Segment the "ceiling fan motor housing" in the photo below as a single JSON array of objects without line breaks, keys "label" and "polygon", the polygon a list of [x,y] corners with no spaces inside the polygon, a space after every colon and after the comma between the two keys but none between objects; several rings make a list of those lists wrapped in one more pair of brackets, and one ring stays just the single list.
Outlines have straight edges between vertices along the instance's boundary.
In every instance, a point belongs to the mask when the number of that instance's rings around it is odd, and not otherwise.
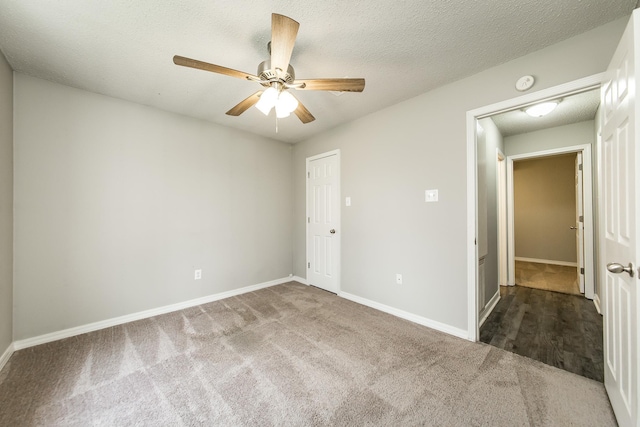
[{"label": "ceiling fan motor housing", "polygon": [[270,86],[272,82],[276,80],[286,84],[293,84],[295,77],[295,71],[293,67],[289,64],[287,68],[287,72],[283,72],[282,70],[275,70],[271,68],[271,60],[266,60],[259,64],[257,72],[257,76],[262,80],[266,82],[261,84],[266,87]]}]

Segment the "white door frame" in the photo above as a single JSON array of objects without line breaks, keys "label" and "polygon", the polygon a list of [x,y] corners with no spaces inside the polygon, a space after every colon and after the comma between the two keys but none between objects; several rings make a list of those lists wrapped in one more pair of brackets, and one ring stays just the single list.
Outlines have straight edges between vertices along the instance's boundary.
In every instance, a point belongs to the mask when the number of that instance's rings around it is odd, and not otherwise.
[{"label": "white door frame", "polygon": [[[342,233],[341,222],[341,153],[339,148],[338,149],[323,153],[306,158],[305,182],[306,204],[305,212],[306,212],[305,218],[309,218],[310,214],[309,207],[310,197],[308,185],[308,179],[310,171],[310,163],[315,160],[335,155],[337,162],[337,166],[336,177],[337,181],[336,188],[336,197],[338,205],[336,216],[336,226],[337,232],[333,238],[336,242],[336,269],[336,294],[340,295],[341,289],[341,237]],[[305,234],[306,260],[307,266],[310,261],[311,254],[309,250],[309,223],[307,219],[305,223]],[[309,284],[309,279],[308,274],[309,270],[307,267],[305,277],[307,284]]]},{"label": "white door frame", "polygon": [[499,148],[496,148],[497,158],[497,178],[498,220],[498,270],[499,286],[506,286],[510,285],[508,271],[509,271],[508,256],[508,239],[509,233],[507,221],[507,165],[506,156],[501,152]]},{"label": "white door frame", "polygon": [[[584,166],[584,153],[578,151],[574,165],[574,184],[576,199],[576,211],[575,220],[576,224],[575,241],[577,253],[576,255],[580,292],[586,295],[586,288],[584,270],[586,267],[586,256],[585,249],[586,245],[585,238],[584,214],[585,206],[585,193],[584,174],[583,170]],[[590,196],[590,203],[593,207],[593,200],[594,194],[592,190]],[[582,274],[579,269],[584,269]],[[590,231],[595,235],[594,230]],[[594,288],[595,286],[595,276],[594,278]],[[594,254],[594,261],[596,251]],[[592,272],[596,270],[594,268]]]},{"label": "white door frame", "polygon": [[515,279],[514,275],[515,267],[514,198],[513,165],[514,161],[528,159],[545,157],[557,155],[581,152],[583,165],[583,193],[584,219],[583,223],[584,229],[584,258],[585,271],[584,275],[585,281],[585,297],[592,300],[595,292],[594,232],[593,215],[592,146],[589,144],[585,144],[516,155],[507,157],[508,205],[507,213],[508,219],[508,256],[509,284],[515,284]]},{"label": "white door frame", "polygon": [[466,256],[467,262],[467,277],[468,335],[468,340],[477,342],[479,335],[479,329],[477,305],[477,280],[478,276],[477,267],[477,183],[477,149],[476,144],[477,128],[476,123],[478,119],[530,104],[553,98],[600,87],[604,77],[604,73],[600,73],[591,76],[496,103],[468,111],[466,116],[467,126],[467,252]]}]

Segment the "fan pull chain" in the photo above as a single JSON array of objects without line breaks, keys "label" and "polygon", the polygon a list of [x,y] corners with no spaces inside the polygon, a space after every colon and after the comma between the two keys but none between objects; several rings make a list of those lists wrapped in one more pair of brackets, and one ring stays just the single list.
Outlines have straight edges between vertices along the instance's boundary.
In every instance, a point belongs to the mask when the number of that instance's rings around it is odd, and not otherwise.
[{"label": "fan pull chain", "polygon": [[275,122],[276,124],[275,129],[277,134],[278,132],[278,118],[276,115],[276,122]]}]

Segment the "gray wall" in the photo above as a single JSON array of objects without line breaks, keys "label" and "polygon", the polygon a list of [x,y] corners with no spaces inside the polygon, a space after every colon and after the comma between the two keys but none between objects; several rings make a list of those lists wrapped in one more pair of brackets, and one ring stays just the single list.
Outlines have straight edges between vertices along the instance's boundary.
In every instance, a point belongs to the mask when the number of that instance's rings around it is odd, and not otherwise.
[{"label": "gray wall", "polygon": [[13,330],[13,71],[0,51],[0,355],[2,355],[12,342]]},{"label": "gray wall", "polygon": [[[294,146],[295,211],[294,274],[306,277],[305,246],[305,158],[337,148],[342,149],[342,196],[352,196],[352,207],[342,207],[342,290],[378,302],[461,329],[467,330],[467,299],[466,254],[468,242],[466,235],[466,179],[469,172],[466,163],[466,111],[521,95],[513,86],[521,75],[532,74],[537,80],[535,91],[604,71],[626,24],[625,18],[523,57],[429,92],[339,127]],[[424,189],[439,189],[440,202],[424,203]],[[394,280],[394,273],[403,273],[404,284],[398,287]]]},{"label": "gray wall", "polygon": [[[15,336],[17,340],[282,278],[291,273],[292,174],[290,145],[186,117],[16,74],[15,79],[15,278]],[[194,282],[195,268],[202,268],[203,279]]]},{"label": "gray wall", "polygon": [[[499,289],[498,264],[498,218],[497,169],[497,148],[504,154],[504,147],[502,135],[494,123],[490,118],[479,120],[483,136],[483,144],[478,140],[477,154],[478,164],[478,243],[479,257],[485,256],[485,294],[479,296],[483,302],[482,307],[486,305]],[[484,201],[481,201],[480,187],[484,187]],[[482,216],[481,212],[483,203],[485,208]],[[483,163],[483,169],[479,166]]]},{"label": "gray wall", "polygon": [[596,150],[595,141],[595,124],[594,120],[590,120],[573,124],[544,129],[539,131],[504,137],[505,155],[509,156],[525,154],[559,148],[588,144],[592,144],[592,155],[595,159]]},{"label": "gray wall", "polygon": [[569,263],[577,263],[576,242],[576,233],[568,228],[576,225],[575,166],[576,153],[572,154],[518,161],[514,162],[513,174],[514,188],[514,216],[515,256],[520,257]]}]

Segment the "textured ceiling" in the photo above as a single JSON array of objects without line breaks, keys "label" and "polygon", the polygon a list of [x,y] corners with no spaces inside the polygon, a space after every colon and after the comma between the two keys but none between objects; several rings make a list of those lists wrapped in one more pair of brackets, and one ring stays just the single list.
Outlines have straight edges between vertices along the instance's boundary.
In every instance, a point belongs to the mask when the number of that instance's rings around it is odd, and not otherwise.
[{"label": "textured ceiling", "polygon": [[547,115],[542,117],[532,117],[525,113],[523,109],[518,109],[495,115],[491,117],[503,136],[504,137],[531,132],[543,129],[585,121],[594,119],[600,102],[600,92],[598,88],[590,91],[564,97],[553,111]]},{"label": "textured ceiling", "polygon": [[[16,71],[71,86],[206,120],[288,142],[298,142],[325,130],[425,92],[436,87],[539,49],[631,13],[637,0],[429,0],[310,1],[200,0],[174,0],[169,2],[117,0],[0,0],[0,48]],[[259,88],[256,83],[174,65],[171,58],[176,54],[252,73],[267,56],[266,45],[270,38],[270,16],[272,12],[286,15],[301,23],[292,59],[298,78],[365,77],[366,87],[364,93],[346,93],[339,97],[327,92],[297,91],[297,95],[317,120],[304,126],[295,116],[279,121],[279,133],[275,133],[275,118],[264,116],[253,107],[238,118],[225,116],[226,111]]]}]

